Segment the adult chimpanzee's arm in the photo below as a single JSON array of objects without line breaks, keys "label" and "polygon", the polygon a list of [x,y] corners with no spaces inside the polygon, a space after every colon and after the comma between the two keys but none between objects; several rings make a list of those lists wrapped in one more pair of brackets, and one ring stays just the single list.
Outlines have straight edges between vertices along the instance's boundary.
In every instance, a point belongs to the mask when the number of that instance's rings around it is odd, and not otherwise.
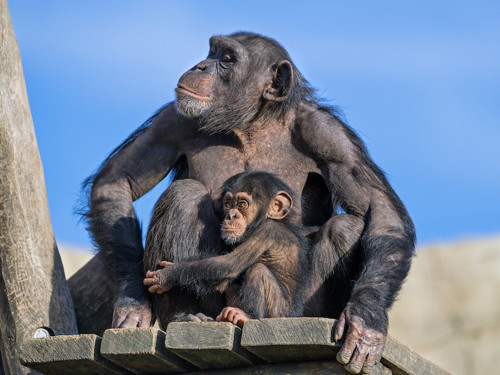
[{"label": "adult chimpanzee's arm", "polygon": [[146,193],[168,174],[179,156],[175,141],[168,136],[176,133],[168,130],[172,125],[176,125],[178,118],[172,105],[168,105],[157,115],[152,124],[134,138],[128,140],[107,160],[93,180],[90,203],[90,209],[87,215],[89,229],[109,271],[115,274],[118,279],[118,295],[114,310],[113,327],[149,326],[151,319],[151,310],[148,296],[142,282],[142,273],[141,264],[143,253],[140,224],[136,218],[132,202]]},{"label": "adult chimpanzee's arm", "polygon": [[260,258],[269,248],[275,244],[273,237],[278,228],[273,229],[275,223],[269,220],[258,227],[246,241],[238,246],[232,251],[226,254],[198,260],[177,263],[163,262],[159,265],[166,265],[165,268],[155,271],[148,271],[144,280],[144,284],[148,286],[150,292],[162,293],[175,286],[184,286],[200,295],[206,294],[216,291],[222,292],[228,287],[230,283],[251,266],[257,262]]},{"label": "adult chimpanzee's arm", "polygon": [[383,174],[370,158],[362,142],[352,130],[338,120],[327,111],[316,108],[301,121],[301,135],[314,154],[317,161],[322,167],[322,173],[334,198],[348,214],[364,218],[365,228],[361,238],[362,262],[361,272],[352,289],[349,301],[340,317],[336,330],[336,339],[340,339],[346,331],[346,339],[337,357],[352,373],[369,372],[381,355],[384,346],[388,323],[387,312],[408,273],[414,249],[415,234],[413,225],[404,206],[392,189]]}]

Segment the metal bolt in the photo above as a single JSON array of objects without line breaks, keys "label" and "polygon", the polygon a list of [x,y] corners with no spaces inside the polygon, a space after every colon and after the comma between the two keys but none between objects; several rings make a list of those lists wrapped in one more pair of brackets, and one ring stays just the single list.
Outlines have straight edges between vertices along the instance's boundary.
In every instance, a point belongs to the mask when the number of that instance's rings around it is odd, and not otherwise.
[{"label": "metal bolt", "polygon": [[51,336],[51,333],[45,328],[38,328],[35,332],[34,337],[37,338],[46,338]]}]

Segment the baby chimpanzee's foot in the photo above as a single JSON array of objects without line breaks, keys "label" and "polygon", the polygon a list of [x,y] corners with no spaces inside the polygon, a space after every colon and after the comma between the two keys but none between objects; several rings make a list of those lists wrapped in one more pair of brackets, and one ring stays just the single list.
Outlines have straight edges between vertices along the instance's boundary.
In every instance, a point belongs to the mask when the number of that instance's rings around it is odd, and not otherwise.
[{"label": "baby chimpanzee's foot", "polygon": [[225,307],[217,317],[216,316],[216,321],[221,322],[230,322],[239,327],[242,328],[244,323],[245,322],[251,319],[244,311],[238,308],[234,307]]}]

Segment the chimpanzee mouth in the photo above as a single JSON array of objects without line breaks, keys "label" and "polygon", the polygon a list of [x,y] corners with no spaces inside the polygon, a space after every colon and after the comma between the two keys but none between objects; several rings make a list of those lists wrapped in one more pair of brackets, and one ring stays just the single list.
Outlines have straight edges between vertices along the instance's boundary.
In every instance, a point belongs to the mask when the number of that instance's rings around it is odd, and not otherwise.
[{"label": "chimpanzee mouth", "polygon": [[212,97],[208,96],[204,96],[196,93],[179,84],[177,88],[175,88],[176,93],[184,94],[200,101],[210,101]]}]

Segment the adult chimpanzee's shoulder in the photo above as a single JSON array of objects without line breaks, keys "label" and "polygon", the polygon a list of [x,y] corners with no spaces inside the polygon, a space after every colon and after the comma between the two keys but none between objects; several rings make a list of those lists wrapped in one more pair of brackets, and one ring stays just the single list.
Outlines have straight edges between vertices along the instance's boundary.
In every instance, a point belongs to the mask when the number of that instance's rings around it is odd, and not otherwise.
[{"label": "adult chimpanzee's shoulder", "polygon": [[332,109],[309,102],[304,102],[297,112],[296,123],[295,128],[297,144],[301,144],[305,149],[306,152],[323,161],[343,162],[352,158],[356,159],[361,154],[366,152],[362,142],[352,129],[342,122]]}]

